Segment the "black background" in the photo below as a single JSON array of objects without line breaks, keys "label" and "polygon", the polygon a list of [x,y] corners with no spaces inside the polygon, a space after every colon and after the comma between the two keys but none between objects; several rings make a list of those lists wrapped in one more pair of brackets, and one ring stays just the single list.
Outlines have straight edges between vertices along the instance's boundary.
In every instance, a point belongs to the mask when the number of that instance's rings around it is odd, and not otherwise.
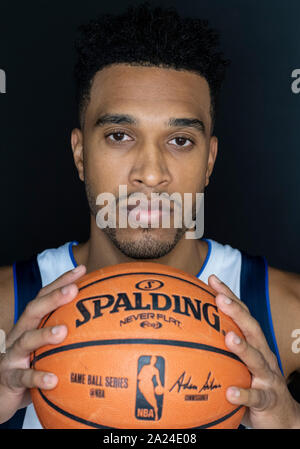
[{"label": "black background", "polygon": [[[176,6],[183,15],[205,18],[220,31],[225,55],[233,61],[227,75],[217,122],[216,133],[219,139],[219,153],[214,173],[206,193],[205,214],[205,236],[244,250],[251,254],[265,255],[271,265],[290,271],[299,272],[299,234],[300,220],[299,203],[300,183],[298,178],[300,163],[299,138],[300,96],[291,91],[292,71],[300,67],[300,49],[299,28],[300,2],[296,0],[281,1],[277,0],[180,0],[176,1],[152,1],[153,5]],[[77,26],[103,12],[120,12],[133,2],[112,0],[105,2],[90,0],[82,2],[40,0],[27,2],[2,2],[0,17],[0,69],[5,70],[7,79],[7,94],[0,94],[0,139],[1,171],[0,179],[1,207],[0,236],[1,240],[0,265],[10,264],[14,261],[26,258],[47,248],[56,247],[70,240],[85,241],[89,235],[89,214],[83,185],[79,180],[73,163],[70,142],[71,129],[78,124],[74,95],[73,66],[75,58],[74,41]],[[292,384],[294,395],[300,398],[299,382]]]},{"label": "black background", "polygon": [[[287,270],[299,272],[299,227],[300,223],[299,198],[300,183],[298,177],[300,162],[299,138],[300,96],[291,91],[292,71],[300,67],[300,42],[298,33],[300,10],[300,1],[256,0],[183,0],[177,1],[152,1],[154,5],[176,6],[183,15],[205,18],[220,31],[226,57],[232,60],[223,91],[216,131],[219,141],[219,154],[214,173],[206,194],[205,236],[247,251],[248,253],[265,255],[271,265]],[[122,0],[69,2],[39,0],[28,2],[14,1],[2,3],[0,19],[0,68],[6,71],[8,93],[0,95],[1,209],[1,248],[0,265],[9,264],[18,259],[26,258],[47,248],[56,247],[72,239],[84,242],[89,236],[89,217],[83,184],[79,180],[73,163],[70,142],[71,129],[78,124],[74,95],[73,66],[75,58],[74,41],[77,26],[103,12],[122,12],[131,2]]]}]

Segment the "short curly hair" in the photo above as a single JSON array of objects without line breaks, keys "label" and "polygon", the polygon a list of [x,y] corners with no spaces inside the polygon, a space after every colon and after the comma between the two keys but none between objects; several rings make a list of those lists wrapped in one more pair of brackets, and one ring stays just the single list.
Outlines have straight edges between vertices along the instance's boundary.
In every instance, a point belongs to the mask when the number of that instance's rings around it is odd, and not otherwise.
[{"label": "short curly hair", "polygon": [[225,76],[226,67],[231,62],[225,59],[219,48],[219,34],[209,26],[207,21],[196,18],[184,18],[180,16],[174,7],[165,8],[159,7],[151,7],[147,1],[137,6],[129,6],[126,11],[119,15],[107,14],[102,14],[98,18],[80,26],[79,29],[80,35],[75,44],[78,58],[74,70],[77,87],[76,92],[80,124],[83,125],[85,111],[90,98],[90,90],[94,75],[100,70],[109,65],[120,63],[126,63],[131,65],[154,66],[190,71],[200,75],[206,79],[209,85],[211,100],[211,117],[214,124],[219,92]]}]

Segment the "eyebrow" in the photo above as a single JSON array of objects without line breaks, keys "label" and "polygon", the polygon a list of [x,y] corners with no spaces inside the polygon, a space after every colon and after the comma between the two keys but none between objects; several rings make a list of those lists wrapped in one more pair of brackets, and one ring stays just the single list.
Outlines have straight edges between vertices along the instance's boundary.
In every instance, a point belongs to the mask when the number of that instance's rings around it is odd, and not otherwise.
[{"label": "eyebrow", "polygon": [[194,128],[202,133],[205,133],[205,126],[202,120],[200,120],[196,118],[171,118],[169,121],[168,125],[172,127],[172,126],[177,127],[189,127]]},{"label": "eyebrow", "polygon": [[[123,124],[138,125],[138,121],[132,116],[128,114],[104,114],[98,118],[95,123],[95,127],[100,127],[106,124]],[[170,118],[168,122],[167,121],[167,126],[172,127],[188,127],[193,128],[201,132],[201,133],[205,133],[205,126],[202,120],[200,120],[197,118]]]},{"label": "eyebrow", "polygon": [[137,125],[137,121],[131,116],[127,114],[104,114],[98,118],[95,124],[95,127],[102,126],[106,124],[132,124]]}]

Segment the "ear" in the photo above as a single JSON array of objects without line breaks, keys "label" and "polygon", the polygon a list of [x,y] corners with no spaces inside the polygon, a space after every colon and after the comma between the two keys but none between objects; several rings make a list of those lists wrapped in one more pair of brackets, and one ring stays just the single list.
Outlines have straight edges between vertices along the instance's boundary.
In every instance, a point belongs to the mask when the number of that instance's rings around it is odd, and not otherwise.
[{"label": "ear", "polygon": [[71,137],[71,143],[73,154],[74,161],[78,172],[79,177],[81,181],[84,181],[84,173],[83,152],[83,139],[82,132],[80,129],[76,128],[72,130]]},{"label": "ear", "polygon": [[205,183],[205,187],[209,184],[209,180],[212,173],[217,155],[218,149],[218,140],[216,136],[212,136],[210,139],[209,150],[208,161],[207,166]]}]

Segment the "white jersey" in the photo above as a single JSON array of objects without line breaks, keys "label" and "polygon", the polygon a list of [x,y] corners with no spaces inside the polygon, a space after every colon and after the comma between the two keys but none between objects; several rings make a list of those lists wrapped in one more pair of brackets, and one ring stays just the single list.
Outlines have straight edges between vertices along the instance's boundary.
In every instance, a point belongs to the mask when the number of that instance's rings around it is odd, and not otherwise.
[{"label": "white jersey", "polygon": [[[197,276],[203,282],[208,283],[208,279],[211,274],[214,274],[230,288],[237,297],[240,297],[241,252],[228,245],[223,245],[211,240],[204,239],[208,244],[208,252],[204,263]],[[78,242],[69,242],[55,249],[48,249],[37,255],[37,261],[39,268],[43,287],[47,285],[69,270],[73,269],[77,265],[73,255],[72,246]],[[36,414],[33,404],[30,404],[27,408],[23,425],[23,429],[43,429]]]}]

